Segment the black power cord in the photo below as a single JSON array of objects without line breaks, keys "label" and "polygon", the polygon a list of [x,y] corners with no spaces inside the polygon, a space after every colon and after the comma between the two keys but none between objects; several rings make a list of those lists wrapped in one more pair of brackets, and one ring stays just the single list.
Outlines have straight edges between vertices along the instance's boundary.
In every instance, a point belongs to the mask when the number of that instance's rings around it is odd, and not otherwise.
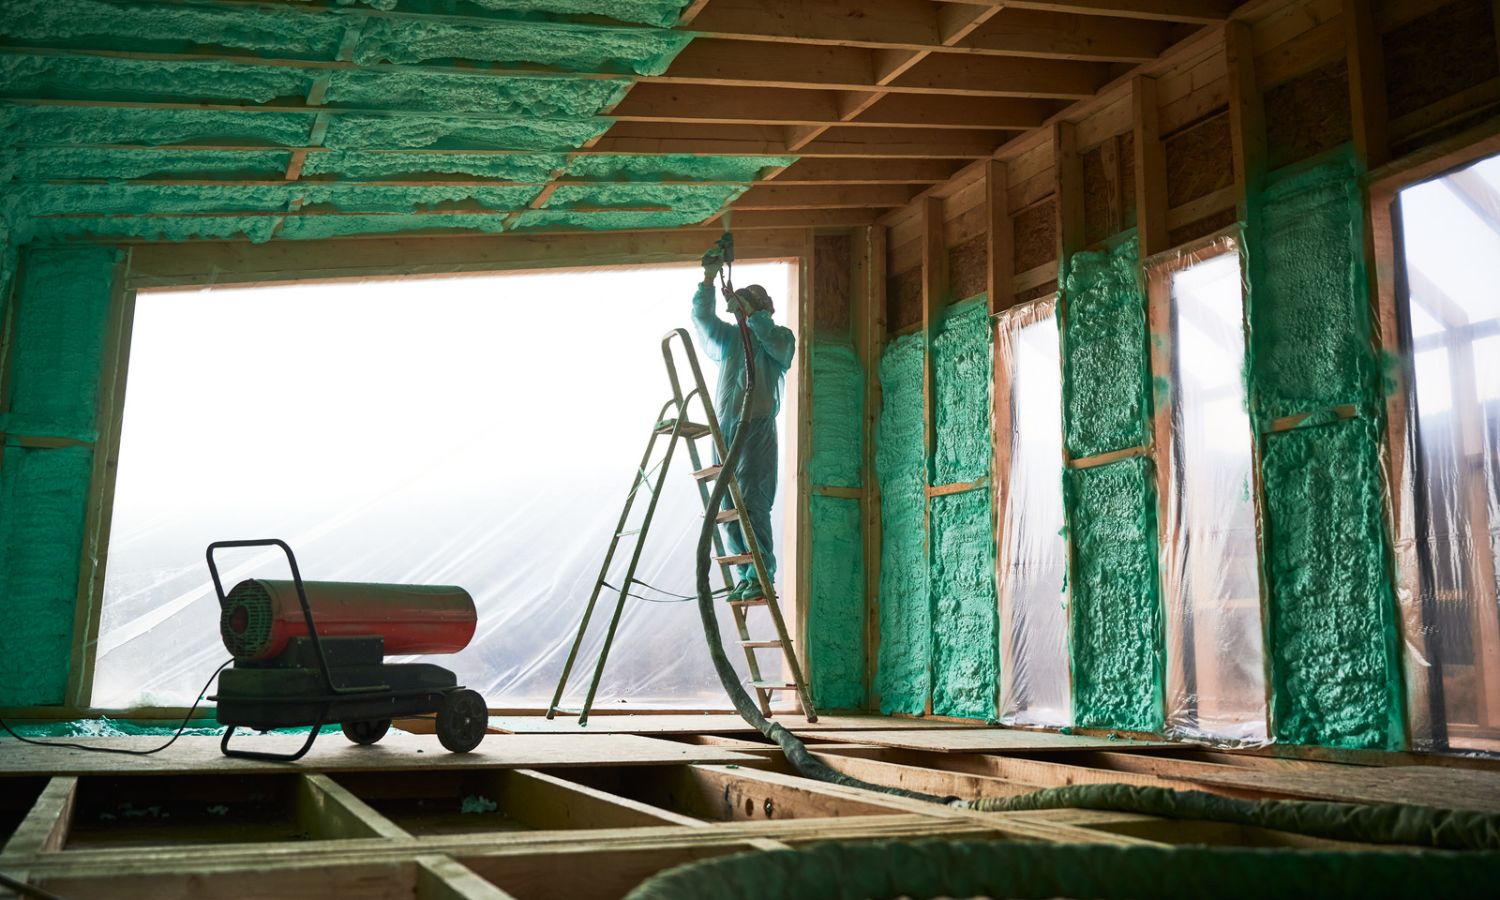
[{"label": "black power cord", "polygon": [[0,727],[18,741],[41,746],[74,749],[92,752],[97,752],[144,756],[157,753],[168,748],[182,735],[205,696],[210,686],[221,671],[234,661],[232,657],[219,666],[208,679],[173,736],[161,746],[146,750],[93,746],[73,742],[37,740],[25,737],[15,732],[4,720],[0,718]]}]

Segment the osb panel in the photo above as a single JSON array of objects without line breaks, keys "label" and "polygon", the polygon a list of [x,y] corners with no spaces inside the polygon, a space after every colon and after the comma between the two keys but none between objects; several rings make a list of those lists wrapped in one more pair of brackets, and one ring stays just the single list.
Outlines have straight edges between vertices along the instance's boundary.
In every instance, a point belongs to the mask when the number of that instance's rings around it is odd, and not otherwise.
[{"label": "osb panel", "polygon": [[1488,0],[1459,0],[1401,26],[1383,37],[1389,112],[1392,118],[1398,118],[1500,75],[1492,6]]},{"label": "osb panel", "polygon": [[1086,244],[1093,245],[1124,229],[1125,215],[1124,189],[1125,175],[1121,164],[1122,146],[1129,139],[1129,135],[1113,137],[1081,153],[1084,195],[1084,236]]},{"label": "osb panel", "polygon": [[948,271],[951,291],[954,299],[959,300],[970,298],[987,290],[988,274],[988,261],[985,236],[980,235],[948,249]]},{"label": "osb panel", "polygon": [[1016,295],[1014,303],[1016,305],[1045,297],[1051,297],[1058,291],[1058,282],[1054,280],[1021,292]]},{"label": "osb panel", "polygon": [[1170,209],[1232,185],[1234,180],[1232,144],[1229,119],[1226,110],[1166,139],[1164,148],[1167,173],[1167,202]]},{"label": "osb panel", "polygon": [[1231,208],[1210,215],[1170,230],[1168,236],[1171,246],[1180,246],[1234,224],[1237,219],[1236,209]]},{"label": "osb panel", "polygon": [[891,331],[899,331],[911,325],[920,323],[922,316],[922,270],[918,268],[895,275],[887,280],[887,328]]},{"label": "osb panel", "polygon": [[1014,217],[1014,270],[1018,273],[1023,273],[1055,259],[1057,246],[1055,200],[1050,198],[1022,211]]},{"label": "osb panel", "polygon": [[814,277],[813,316],[815,333],[826,336],[847,335],[850,325],[851,237],[846,234],[814,236]]},{"label": "osb panel", "polygon": [[1351,140],[1352,132],[1347,62],[1341,59],[1271,89],[1264,94],[1268,168],[1273,169],[1311,157]]}]

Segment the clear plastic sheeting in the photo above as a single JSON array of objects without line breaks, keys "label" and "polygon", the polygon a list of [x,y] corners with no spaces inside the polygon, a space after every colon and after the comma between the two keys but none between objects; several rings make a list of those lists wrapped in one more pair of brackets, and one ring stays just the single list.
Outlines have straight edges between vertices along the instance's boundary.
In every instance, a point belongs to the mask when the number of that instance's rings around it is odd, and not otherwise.
[{"label": "clear plastic sheeting", "polygon": [[999,579],[1002,722],[1009,724],[1064,726],[1072,723],[1068,647],[1067,547],[1062,488],[1062,456],[1061,360],[1054,299],[1045,299],[1011,309],[998,316],[995,349],[997,385],[996,427],[1000,434],[1010,433],[1007,461],[996,474],[1001,525]]},{"label": "clear plastic sheeting", "polygon": [[1403,518],[1402,544],[1416,560],[1418,596],[1404,598],[1413,658],[1426,664],[1425,678],[1412,677],[1413,703],[1430,714],[1429,734],[1413,734],[1417,744],[1438,749],[1500,751],[1500,605],[1497,601],[1497,571],[1500,567],[1500,293],[1500,210],[1493,201],[1500,192],[1500,156],[1400,192],[1401,248],[1406,291],[1397,301],[1403,342],[1411,357],[1407,447],[1413,514]]},{"label": "clear plastic sheeting", "polygon": [[1165,401],[1171,427],[1159,459],[1164,471],[1163,532],[1160,565],[1167,619],[1167,728],[1175,735],[1241,743],[1266,743],[1268,736],[1254,479],[1253,441],[1243,378],[1245,365],[1244,284],[1237,244],[1227,237],[1150,262],[1148,273],[1155,305],[1167,301],[1169,313],[1170,374]]},{"label": "clear plastic sheeting", "polygon": [[[455,655],[412,658],[449,666],[494,707],[544,707],[551,696],[656,416],[670,392],[659,348],[663,333],[687,325],[698,272],[684,267],[144,293],[137,298],[93,701],[103,708],[189,704],[212,668],[226,657],[204,558],[205,544],[218,539],[279,537],[290,543],[308,580],[462,585],[476,600],[480,624],[470,647]],[[672,461],[636,577],[652,586],[635,585],[619,626],[595,708],[723,707],[727,702],[711,665],[692,593],[702,505],[681,447]],[[579,704],[613,607],[614,594],[604,595],[584,645],[563,705]],[[242,551],[219,557],[227,586],[247,576],[286,577],[286,563],[276,552]],[[787,265],[736,266],[736,281],[765,283],[784,310],[792,305]],[[774,635],[767,613],[753,610],[752,633]],[[617,586],[629,555],[624,541],[609,581]],[[725,604],[719,626],[731,639],[736,632]],[[773,513],[778,553],[782,517]],[[716,373],[699,349],[707,379]]]}]

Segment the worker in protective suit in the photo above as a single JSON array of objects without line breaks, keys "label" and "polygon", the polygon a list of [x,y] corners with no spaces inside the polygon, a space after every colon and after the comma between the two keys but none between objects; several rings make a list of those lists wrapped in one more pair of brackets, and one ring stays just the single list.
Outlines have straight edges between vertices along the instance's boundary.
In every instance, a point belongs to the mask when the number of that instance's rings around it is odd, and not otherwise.
[{"label": "worker in protective suit", "polygon": [[[704,275],[693,300],[693,318],[709,358],[719,365],[716,407],[726,448],[741,428],[745,429],[744,443],[734,471],[745,507],[740,520],[750,523],[768,575],[774,581],[776,562],[772,544],[771,511],[777,489],[778,445],[776,418],[780,406],[784,377],[794,357],[795,338],[791,330],[773,322],[774,304],[764,288],[755,284],[735,291],[726,301],[730,315],[742,310],[751,333],[757,382],[743,421],[739,420],[741,403],[746,391],[744,347],[737,324],[721,320],[714,312],[714,282],[724,264],[720,249],[710,250],[702,259]],[[755,599],[765,595],[752,565],[739,565],[739,581],[730,594],[730,599]],[[730,554],[748,553],[739,521],[726,524]]]}]

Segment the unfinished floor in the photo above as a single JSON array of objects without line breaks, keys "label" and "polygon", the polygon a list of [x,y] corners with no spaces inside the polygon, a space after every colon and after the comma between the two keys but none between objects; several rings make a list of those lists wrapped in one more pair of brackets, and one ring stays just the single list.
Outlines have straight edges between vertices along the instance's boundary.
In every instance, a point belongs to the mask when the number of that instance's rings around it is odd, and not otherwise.
[{"label": "unfinished floor", "polygon": [[[327,734],[298,766],[221,758],[213,737],[185,737],[159,756],[131,757],[10,744],[0,756],[0,833],[7,834],[0,870],[63,897],[424,897],[609,898],[623,896],[656,872],[709,857],[841,841],[935,838],[1128,846],[1203,845],[1313,849],[1383,849],[1256,828],[1077,809],[986,814],[814,781],[794,775],[781,754],[730,715],[597,716],[585,735],[574,725],[531,716],[497,717],[481,749],[470,755],[445,754],[430,735],[405,733],[364,748]],[[1122,784],[1203,791],[1232,797],[1310,799],[1370,804],[1413,803],[1500,814],[1500,762],[1344,753],[1340,762],[1135,741],[1108,734],[1084,736],[850,715],[807,726],[790,720],[821,760],[840,771],[876,783],[959,797],[1008,796],[1066,784]],[[160,738],[98,738],[100,746],[147,747]],[[294,735],[258,738],[263,744],[300,742]]]}]

